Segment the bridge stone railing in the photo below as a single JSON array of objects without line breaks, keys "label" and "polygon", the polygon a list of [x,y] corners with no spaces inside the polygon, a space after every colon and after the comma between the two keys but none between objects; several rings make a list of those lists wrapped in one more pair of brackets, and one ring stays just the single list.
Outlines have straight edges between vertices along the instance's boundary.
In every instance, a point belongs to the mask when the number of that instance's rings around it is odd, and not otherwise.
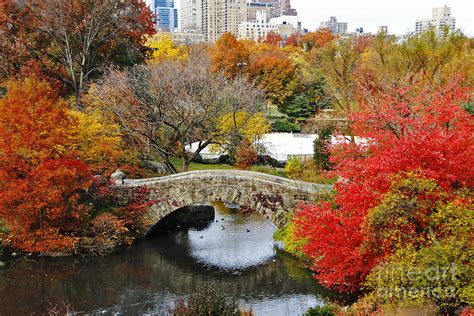
[{"label": "bridge stone railing", "polygon": [[207,170],[183,173],[157,178],[133,180],[125,180],[123,187],[136,187],[145,186],[150,189],[149,200],[158,202],[151,206],[144,214],[145,233],[151,230],[161,219],[178,209],[188,205],[207,203],[214,201],[223,201],[239,205],[243,207],[250,208],[268,218],[278,227],[282,227],[286,222],[287,214],[301,203],[314,201],[321,194],[330,191],[333,186],[303,182],[256,172],[233,170]]}]

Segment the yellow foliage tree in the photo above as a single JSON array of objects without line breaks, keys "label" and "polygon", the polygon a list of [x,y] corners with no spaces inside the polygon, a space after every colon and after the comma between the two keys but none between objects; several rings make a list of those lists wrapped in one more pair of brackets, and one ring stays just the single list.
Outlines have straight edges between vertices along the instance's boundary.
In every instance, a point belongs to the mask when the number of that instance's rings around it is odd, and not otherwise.
[{"label": "yellow foliage tree", "polygon": [[264,114],[260,112],[252,116],[245,112],[240,112],[228,114],[221,118],[222,125],[221,126],[221,132],[230,131],[235,127],[237,127],[239,132],[244,138],[246,140],[253,143],[262,137],[266,133],[271,132],[271,124],[266,118]]},{"label": "yellow foliage tree", "polygon": [[[221,125],[220,126],[220,130],[222,134],[227,134],[236,128],[238,132],[243,138],[243,140],[253,144],[259,140],[263,135],[271,131],[271,123],[266,118],[264,114],[260,112],[251,116],[245,112],[239,112],[235,113],[230,113],[220,118]],[[211,145],[211,151],[218,152],[222,147],[226,147],[228,145],[229,139],[221,139],[216,141],[222,145],[215,144]]]},{"label": "yellow foliage tree", "polygon": [[188,55],[185,46],[179,46],[174,43],[173,39],[170,35],[161,33],[153,36],[148,39],[145,45],[153,50],[151,57],[151,61],[162,61],[168,59],[178,59],[182,60],[186,59]]},{"label": "yellow foliage tree", "polygon": [[69,143],[69,150],[80,153],[80,159],[88,164],[93,171],[105,171],[112,166],[117,166],[117,163],[124,163],[130,160],[129,153],[122,149],[122,139],[119,127],[106,121],[99,110],[91,110],[84,112],[70,110],[68,114],[76,123],[70,132]]}]

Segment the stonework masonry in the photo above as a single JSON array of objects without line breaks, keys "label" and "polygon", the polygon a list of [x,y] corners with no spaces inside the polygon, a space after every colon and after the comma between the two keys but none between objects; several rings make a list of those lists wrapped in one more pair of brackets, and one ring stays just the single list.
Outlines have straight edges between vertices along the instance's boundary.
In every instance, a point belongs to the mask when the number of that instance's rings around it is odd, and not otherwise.
[{"label": "stonework masonry", "polygon": [[149,190],[149,200],[157,202],[147,209],[143,216],[145,234],[149,232],[159,221],[176,210],[189,205],[222,201],[232,203],[252,210],[264,216],[273,222],[279,228],[286,224],[288,213],[292,212],[294,208],[303,203],[314,201],[318,196],[331,190],[331,186],[303,182],[255,172],[235,170],[207,170],[183,173],[157,178],[134,180],[125,180],[124,187],[137,187],[146,186]]}]

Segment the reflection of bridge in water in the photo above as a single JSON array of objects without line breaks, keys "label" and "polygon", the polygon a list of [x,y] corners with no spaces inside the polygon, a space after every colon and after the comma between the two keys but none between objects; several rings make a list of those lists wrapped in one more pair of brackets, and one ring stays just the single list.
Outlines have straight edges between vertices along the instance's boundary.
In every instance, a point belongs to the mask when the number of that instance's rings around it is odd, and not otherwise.
[{"label": "reflection of bridge in water", "polygon": [[[165,239],[143,240],[133,247],[103,258],[73,258],[43,259],[39,261],[25,261],[17,263],[15,267],[4,271],[0,278],[0,315],[27,315],[34,312],[38,314],[45,313],[51,303],[68,302],[75,311],[101,315],[101,310],[106,310],[107,314],[114,313],[130,315],[140,314],[145,310],[166,312],[178,296],[186,296],[204,284],[212,284],[217,289],[228,295],[241,298],[250,304],[269,297],[273,298],[277,301],[283,297],[290,299],[308,299],[316,295],[316,301],[332,295],[324,290],[312,279],[310,271],[299,267],[299,263],[285,254],[278,252],[276,261],[271,261],[257,268],[243,271],[239,276],[206,268],[196,262],[185,253],[186,248]],[[259,293],[266,293],[261,298]],[[292,306],[299,306],[297,301]]]},{"label": "reflection of bridge in water", "polygon": [[205,170],[178,174],[159,178],[135,180],[126,180],[124,186],[129,187],[147,186],[150,190],[150,200],[157,201],[145,214],[146,231],[150,230],[157,223],[167,215],[184,206],[215,201],[224,201],[252,209],[270,219],[276,226],[280,227],[286,222],[286,214],[292,210],[301,203],[314,200],[321,194],[330,190],[332,186],[303,182],[256,172],[233,170]]}]

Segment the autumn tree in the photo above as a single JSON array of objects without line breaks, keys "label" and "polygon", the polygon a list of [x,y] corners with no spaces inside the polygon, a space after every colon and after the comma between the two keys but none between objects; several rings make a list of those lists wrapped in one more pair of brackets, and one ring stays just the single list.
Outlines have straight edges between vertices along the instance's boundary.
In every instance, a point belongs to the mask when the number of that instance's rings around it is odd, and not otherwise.
[{"label": "autumn tree", "polygon": [[231,157],[236,157],[239,149],[246,146],[245,144],[258,145],[258,143],[265,134],[271,132],[271,124],[262,112],[254,113],[250,114],[245,112],[240,112],[236,113],[228,113],[220,118],[221,123],[219,128],[222,138],[217,138],[215,144],[211,144],[210,149],[214,152],[226,152]]},{"label": "autumn tree", "polygon": [[250,64],[250,53],[246,45],[242,42],[236,39],[235,35],[229,33],[225,33],[216,41],[215,45],[211,50],[211,55],[212,61],[211,66],[211,70],[216,73],[223,72],[227,78],[231,79],[243,74],[245,69]]},{"label": "autumn tree", "polygon": [[88,107],[85,111],[69,110],[68,114],[74,122],[74,126],[70,127],[68,142],[65,149],[69,152],[76,152],[81,161],[88,165],[92,172],[96,174],[110,174],[117,169],[117,166],[125,166],[133,163],[136,159],[136,153],[127,147],[122,137],[119,125],[111,123],[100,109],[92,107],[93,105],[86,101]]},{"label": "autumn tree", "polygon": [[282,45],[283,39],[281,35],[275,32],[271,31],[272,32],[269,32],[263,42],[269,45],[279,47]]},{"label": "autumn tree", "polygon": [[305,51],[309,52],[314,48],[321,48],[328,43],[332,42],[335,38],[335,37],[331,30],[327,28],[323,28],[315,31],[316,32],[311,32],[307,33],[302,37],[301,41],[302,45],[305,50]]},{"label": "autumn tree", "polygon": [[253,144],[248,141],[244,141],[237,149],[236,154],[236,166],[241,169],[247,169],[257,163],[258,159],[257,151]]},{"label": "autumn tree", "polygon": [[354,38],[345,38],[330,42],[317,51],[316,67],[320,68],[328,85],[329,91],[334,98],[337,109],[347,115],[354,108],[354,104],[356,100],[355,95],[356,86],[354,77],[360,58],[360,54],[354,50]]},{"label": "autumn tree", "polygon": [[299,45],[300,39],[300,35],[296,33],[292,33],[287,39],[285,43],[286,46],[298,47]]},{"label": "autumn tree", "polygon": [[[314,268],[319,272],[318,277],[324,284],[346,291],[356,291],[372,268],[387,255],[365,245],[368,238],[362,228],[369,211],[380,204],[384,194],[390,190],[392,177],[398,173],[418,171],[424,177],[432,179],[447,192],[463,187],[472,187],[474,176],[471,166],[474,148],[472,141],[472,119],[463,107],[469,97],[469,91],[458,86],[457,81],[443,86],[428,89],[420,93],[417,87],[380,98],[381,106],[368,103],[361,103],[361,111],[352,115],[354,133],[364,138],[365,142],[343,144],[332,148],[330,160],[336,170],[332,174],[342,179],[335,184],[336,194],[334,200],[323,202],[319,205],[302,207],[297,216],[296,224],[301,237],[307,238],[308,243],[304,249],[306,254],[314,260]],[[400,94],[405,97],[400,101]]]},{"label": "autumn tree", "polygon": [[[162,159],[171,171],[176,172],[171,162],[171,158],[175,157],[182,160],[183,170],[187,170],[190,162],[207,146],[230,138],[248,123],[248,119],[261,108],[260,92],[244,79],[229,80],[221,73],[215,74],[209,71],[209,66],[204,56],[192,55],[185,61],[170,60],[132,68],[125,72],[111,71],[99,87],[98,92],[104,103],[104,110],[110,112],[127,138],[137,146],[143,153]],[[186,147],[194,142],[198,142],[197,148],[193,148],[193,152],[188,151]],[[241,113],[246,113],[246,119],[238,123],[236,117]]]},{"label": "autumn tree", "polygon": [[373,94],[381,93],[388,93],[392,90],[401,89],[414,85],[421,86],[431,86],[447,82],[457,76],[465,78],[460,83],[464,85],[472,85],[474,67],[472,61],[473,50],[466,36],[458,32],[450,33],[445,37],[438,37],[433,29],[420,35],[408,35],[401,42],[393,37],[387,37],[382,34],[376,37],[365,53],[361,63],[357,70],[355,78],[358,84],[361,98],[366,98],[369,91]]},{"label": "autumn tree", "polygon": [[154,61],[161,61],[167,59],[184,59],[188,56],[185,47],[176,45],[173,40],[171,36],[167,34],[157,34],[148,39],[145,46],[151,49],[152,51],[150,58]]},{"label": "autumn tree", "polygon": [[296,70],[299,83],[298,89],[295,93],[291,101],[284,106],[281,111],[291,117],[300,118],[306,118],[312,115],[319,109],[329,107],[332,101],[331,97],[327,92],[327,88],[325,80],[318,68],[312,67],[303,50],[297,48],[292,50],[288,57],[288,58],[292,63]]},{"label": "autumn tree", "polygon": [[52,251],[71,250],[76,240],[69,232],[78,230],[78,224],[88,210],[79,204],[80,192],[88,187],[90,175],[87,165],[77,159],[73,152],[67,151],[70,132],[74,126],[74,121],[68,114],[68,106],[66,102],[58,98],[57,93],[50,85],[35,78],[30,78],[21,82],[12,81],[7,84],[7,95],[0,100],[0,189],[3,193],[0,197],[0,220],[7,225],[9,232],[7,241],[16,247],[25,251]]},{"label": "autumn tree", "polygon": [[87,83],[92,78],[103,71],[104,66],[111,63],[120,65],[133,63],[143,58],[144,52],[142,48],[145,34],[153,34],[154,32],[150,11],[145,4],[140,1],[132,1],[126,2],[103,0],[98,1],[86,0],[75,0],[71,1],[59,0],[48,1],[28,0],[21,3],[18,8],[23,18],[14,20],[11,28],[21,30],[28,38],[22,43],[33,59],[39,62],[51,77],[55,77],[70,87],[75,93],[79,103]]},{"label": "autumn tree", "polygon": [[15,23],[21,13],[18,4],[13,0],[1,0],[0,3],[0,84],[19,71],[21,67],[29,58],[29,54],[24,44],[26,40],[24,33],[19,29]]},{"label": "autumn tree", "polygon": [[278,106],[279,108],[283,108],[292,98],[295,92],[298,88],[298,79],[295,67],[292,64],[290,60],[271,56],[263,56],[252,65],[250,71],[251,77],[256,79],[259,88],[264,92],[268,102]]}]

